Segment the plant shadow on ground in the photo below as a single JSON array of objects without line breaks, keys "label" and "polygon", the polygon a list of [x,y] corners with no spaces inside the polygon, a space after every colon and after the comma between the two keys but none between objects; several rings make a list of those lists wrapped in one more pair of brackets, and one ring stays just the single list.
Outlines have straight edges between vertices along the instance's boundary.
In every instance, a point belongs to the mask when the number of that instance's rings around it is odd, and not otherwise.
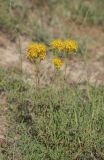
[{"label": "plant shadow on ground", "polygon": [[11,71],[9,70],[0,69],[0,92],[4,92],[7,98],[7,104],[9,113],[10,113],[12,125],[11,125],[9,130],[8,137],[13,138],[13,144],[5,146],[5,148],[2,148],[1,158],[4,160],[10,159],[25,160],[60,160],[70,159],[80,160],[95,159],[104,160],[104,114],[103,110],[104,100],[104,86],[95,87],[88,85],[83,88],[82,90],[80,86],[73,86],[64,84],[63,88],[51,87],[35,89],[28,84],[24,83],[20,76],[17,76],[15,69]]}]

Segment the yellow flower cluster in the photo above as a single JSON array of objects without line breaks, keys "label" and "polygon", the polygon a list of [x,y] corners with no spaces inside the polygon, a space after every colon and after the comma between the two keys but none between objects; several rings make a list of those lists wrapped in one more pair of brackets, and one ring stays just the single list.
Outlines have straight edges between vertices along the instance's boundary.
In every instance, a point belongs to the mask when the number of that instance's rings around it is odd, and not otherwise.
[{"label": "yellow flower cluster", "polygon": [[57,49],[62,51],[71,52],[76,52],[78,48],[78,45],[76,41],[74,40],[67,40],[63,41],[59,39],[60,40],[53,40],[50,44],[53,49]]},{"label": "yellow flower cluster", "polygon": [[27,57],[31,60],[36,60],[38,58],[42,59],[41,60],[45,59],[46,53],[46,46],[43,44],[33,43],[29,45],[27,51]]},{"label": "yellow flower cluster", "polygon": [[[74,40],[63,40],[57,39],[52,41],[51,41],[50,45],[52,49],[56,49],[60,51],[64,51],[62,52],[57,52],[57,56],[61,54],[61,57],[64,57],[64,54],[66,57],[66,53],[73,53],[77,51],[78,47],[78,45],[76,41]],[[33,61],[37,60],[35,59],[44,60],[46,56],[46,53],[47,49],[45,45],[41,43],[33,43],[29,45],[27,51],[27,58]],[[56,69],[60,69],[62,67],[63,63],[61,59],[59,58],[54,58],[53,61],[52,61]]]},{"label": "yellow flower cluster", "polygon": [[76,52],[78,48],[78,44],[77,43],[75,40],[67,40],[65,41],[64,42],[64,47],[66,52]]},{"label": "yellow flower cluster", "polygon": [[63,41],[59,39],[55,39],[57,40],[53,40],[50,44],[50,45],[53,49],[64,50]]},{"label": "yellow flower cluster", "polygon": [[56,69],[60,69],[62,67],[63,63],[61,59],[59,58],[54,58],[53,61],[53,63]]}]

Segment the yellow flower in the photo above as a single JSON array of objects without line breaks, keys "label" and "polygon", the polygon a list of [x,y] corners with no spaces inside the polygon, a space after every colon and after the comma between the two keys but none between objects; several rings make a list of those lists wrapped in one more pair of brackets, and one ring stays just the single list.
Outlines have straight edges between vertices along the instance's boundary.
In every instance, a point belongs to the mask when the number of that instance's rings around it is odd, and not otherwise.
[{"label": "yellow flower", "polygon": [[50,43],[50,46],[54,49],[63,50],[64,49],[63,42],[62,40],[58,39],[54,40]]},{"label": "yellow flower", "polygon": [[39,54],[39,58],[42,60],[44,60],[46,56],[46,55],[45,51],[43,54],[42,52]]},{"label": "yellow flower", "polygon": [[27,51],[27,57],[31,60],[35,60],[36,58],[40,58],[42,60],[45,58],[46,54],[46,46],[43,44],[33,43],[29,45]]},{"label": "yellow flower", "polygon": [[78,44],[77,43],[75,40],[67,40],[65,41],[64,42],[64,50],[68,52],[76,52],[78,48]]},{"label": "yellow flower", "polygon": [[60,69],[62,67],[63,63],[61,59],[59,58],[54,58],[53,61],[52,61],[56,69]]},{"label": "yellow flower", "polygon": [[41,60],[44,60],[46,56],[46,46],[43,44],[38,44],[39,50],[38,55]]},{"label": "yellow flower", "polygon": [[27,57],[30,59],[34,59],[38,57],[37,48],[37,44],[33,43],[29,45],[27,51]]}]

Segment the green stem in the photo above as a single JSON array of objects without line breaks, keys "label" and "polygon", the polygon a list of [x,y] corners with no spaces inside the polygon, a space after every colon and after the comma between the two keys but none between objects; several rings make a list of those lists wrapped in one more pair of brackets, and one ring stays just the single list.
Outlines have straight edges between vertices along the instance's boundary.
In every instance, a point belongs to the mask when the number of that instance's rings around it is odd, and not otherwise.
[{"label": "green stem", "polygon": [[68,63],[67,65],[67,60],[65,60],[65,70],[64,79],[66,82],[67,78],[67,69]]},{"label": "green stem", "polygon": [[39,64],[37,61],[36,66],[36,88],[39,88],[40,82],[40,72],[39,65],[40,61]]}]

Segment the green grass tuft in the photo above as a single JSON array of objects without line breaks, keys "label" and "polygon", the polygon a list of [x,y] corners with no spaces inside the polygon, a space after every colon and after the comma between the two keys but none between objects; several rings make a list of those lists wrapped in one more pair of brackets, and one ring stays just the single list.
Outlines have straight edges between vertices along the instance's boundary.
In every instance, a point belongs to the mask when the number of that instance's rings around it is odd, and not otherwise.
[{"label": "green grass tuft", "polygon": [[4,160],[13,158],[17,160],[54,160],[75,160],[99,159],[103,160],[104,158],[104,112],[103,108],[104,104],[104,86],[95,87],[89,86],[89,88],[81,89],[80,86],[65,86],[60,89],[49,87],[41,89],[34,89],[30,86],[26,84],[19,78],[13,76],[13,72],[2,70],[0,68],[0,89],[3,88],[5,93],[7,97],[7,101],[8,109],[10,110],[13,123],[10,128],[8,136],[15,140],[13,145],[10,145],[5,148],[5,154],[2,154]]}]

